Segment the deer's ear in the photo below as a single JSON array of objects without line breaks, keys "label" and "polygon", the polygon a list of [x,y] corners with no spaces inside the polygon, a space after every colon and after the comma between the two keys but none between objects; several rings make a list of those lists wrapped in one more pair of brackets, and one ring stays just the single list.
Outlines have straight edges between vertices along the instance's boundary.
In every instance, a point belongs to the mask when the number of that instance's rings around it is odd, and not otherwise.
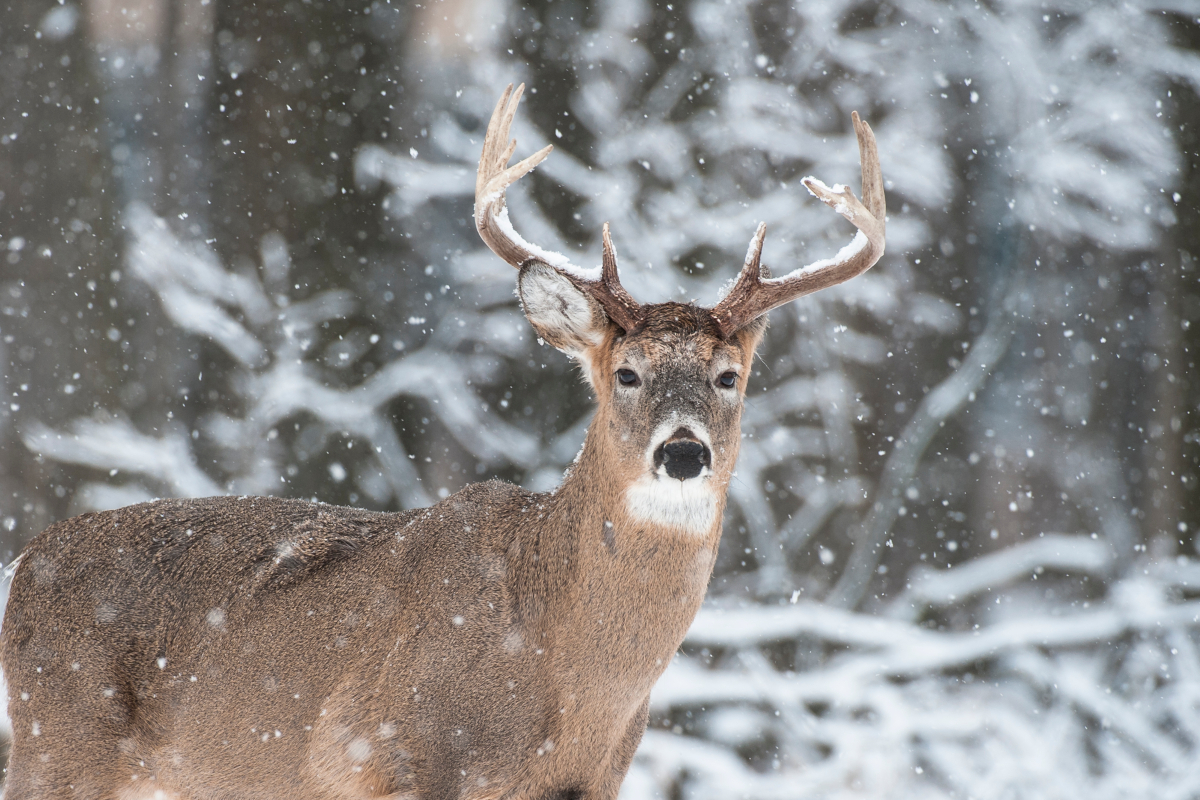
[{"label": "deer's ear", "polygon": [[519,294],[525,315],[540,337],[567,355],[584,356],[587,350],[602,343],[609,321],[603,309],[592,297],[577,288],[565,277],[544,262],[532,261],[521,267],[519,278]]}]

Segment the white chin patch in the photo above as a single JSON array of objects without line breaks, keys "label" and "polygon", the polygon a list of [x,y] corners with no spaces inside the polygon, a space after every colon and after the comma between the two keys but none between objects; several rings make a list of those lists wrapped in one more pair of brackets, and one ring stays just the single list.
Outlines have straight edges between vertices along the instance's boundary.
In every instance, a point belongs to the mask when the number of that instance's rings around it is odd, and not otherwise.
[{"label": "white chin patch", "polygon": [[628,510],[632,517],[653,524],[678,528],[688,533],[699,535],[706,534],[714,525],[717,509],[717,495],[711,484],[712,471],[706,466],[700,476],[683,481],[667,477],[664,469],[659,468],[660,475],[646,475],[628,488],[626,494]]}]

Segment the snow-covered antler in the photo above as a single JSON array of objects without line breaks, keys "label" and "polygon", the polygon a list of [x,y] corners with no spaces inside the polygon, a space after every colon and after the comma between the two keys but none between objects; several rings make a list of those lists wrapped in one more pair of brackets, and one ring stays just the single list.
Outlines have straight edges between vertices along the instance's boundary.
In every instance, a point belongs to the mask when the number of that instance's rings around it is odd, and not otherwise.
[{"label": "snow-covered antler", "polygon": [[871,128],[854,112],[852,116],[860,150],[863,201],[859,201],[848,187],[837,185],[831,188],[816,178],[806,176],[802,182],[809,191],[855,225],[859,231],[855,238],[832,259],[817,261],[779,278],[772,278],[759,266],[766,226],[760,225],[750,245],[743,268],[730,292],[712,311],[724,336],[728,336],[770,310],[805,295],[844,282],[864,272],[876,263],[885,251],[885,196],[875,139]]},{"label": "snow-covered antler", "polygon": [[546,263],[599,302],[611,320],[628,332],[641,327],[641,307],[620,284],[615,253],[606,222],[603,229],[603,267],[599,270],[578,268],[560,254],[549,252],[525,241],[511,226],[505,204],[505,190],[544,160],[554,148],[549,145],[514,165],[507,166],[516,146],[516,139],[509,141],[509,134],[524,87],[522,83],[514,92],[511,83],[498,102],[488,125],[476,180],[475,219],[480,236],[491,250],[517,269],[534,260]]}]

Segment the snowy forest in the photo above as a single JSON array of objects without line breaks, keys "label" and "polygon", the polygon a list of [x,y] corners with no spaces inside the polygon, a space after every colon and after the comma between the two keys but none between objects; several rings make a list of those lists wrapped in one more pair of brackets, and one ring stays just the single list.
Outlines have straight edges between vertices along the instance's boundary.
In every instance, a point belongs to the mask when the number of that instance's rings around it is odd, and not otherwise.
[{"label": "snowy forest", "polygon": [[577,367],[534,335],[514,298],[516,272],[484,247],[472,225],[475,173],[487,118],[507,83],[528,86],[515,129],[518,159],[553,143],[553,156],[508,192],[513,223],[529,240],[598,266],[601,224],[610,221],[625,285],[638,300],[715,303],[760,221],[769,226],[763,260],[778,273],[838,252],[854,231],[801,187],[804,175],[859,186],[851,110],[874,126],[888,195],[888,252],[864,277],[774,310],[746,400],[743,444],[706,605],[652,696],[651,721],[621,794],[624,800],[858,798],[1200,798],[1200,212],[1200,17],[1194,0],[600,0],[256,0],[10,0],[0,27],[0,548],[5,563],[53,520],[159,497],[272,494],[389,511],[426,505],[472,482],[495,476],[538,491],[554,488],[582,443],[592,404]]}]

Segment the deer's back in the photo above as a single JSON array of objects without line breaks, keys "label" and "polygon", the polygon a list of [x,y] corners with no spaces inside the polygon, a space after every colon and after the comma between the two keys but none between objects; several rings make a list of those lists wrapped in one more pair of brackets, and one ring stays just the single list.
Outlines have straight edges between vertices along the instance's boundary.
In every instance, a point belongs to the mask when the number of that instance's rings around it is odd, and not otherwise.
[{"label": "deer's back", "polygon": [[126,663],[136,673],[166,670],[159,663],[166,649],[186,638],[195,645],[231,628],[238,613],[273,603],[305,613],[313,585],[328,581],[340,568],[370,552],[390,533],[410,522],[415,514],[389,515],[291,500],[221,497],[200,499],[155,501],[106,512],[91,513],[56,523],[34,539],[25,550],[13,583],[3,629],[4,661],[10,675],[32,664],[69,657],[82,668],[90,653],[107,649],[152,655],[147,664]]}]

